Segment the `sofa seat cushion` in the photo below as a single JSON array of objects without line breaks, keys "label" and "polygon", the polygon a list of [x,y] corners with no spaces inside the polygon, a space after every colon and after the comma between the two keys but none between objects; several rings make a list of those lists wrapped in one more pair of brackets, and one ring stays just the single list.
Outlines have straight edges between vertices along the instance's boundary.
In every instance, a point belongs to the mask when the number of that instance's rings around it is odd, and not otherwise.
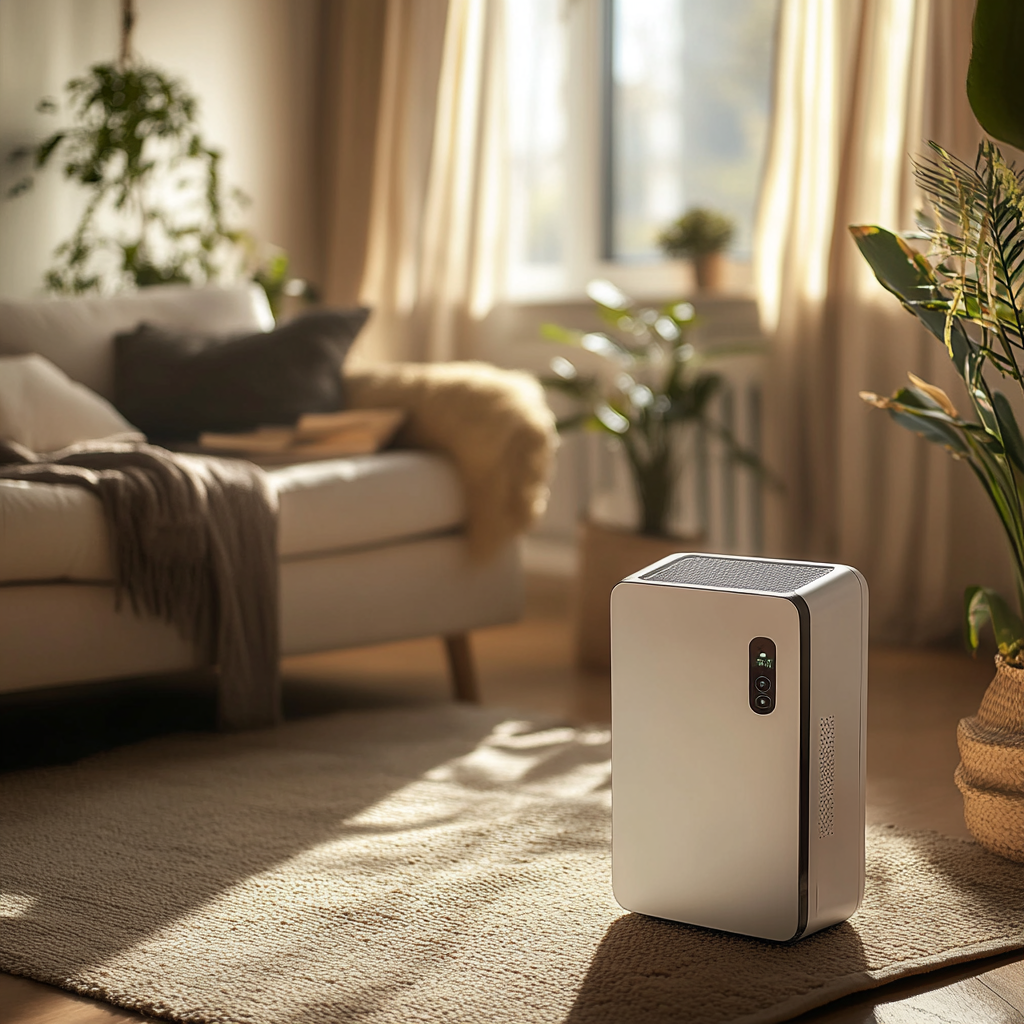
[{"label": "sofa seat cushion", "polygon": [[0,583],[24,581],[59,579],[104,581],[112,578],[110,552],[102,507],[98,497],[80,487],[68,485],[52,485],[0,479]]},{"label": "sofa seat cushion", "polygon": [[[279,554],[285,560],[374,546],[455,530],[464,524],[465,511],[461,484],[454,466],[443,456],[417,451],[391,451],[278,468],[268,473],[279,495]],[[113,575],[105,522],[99,500],[90,492],[72,486],[36,484],[19,481],[0,481],[0,583],[54,580],[105,581]]]},{"label": "sofa seat cushion", "polygon": [[394,541],[459,529],[465,522],[463,490],[456,468],[445,456],[419,451],[399,450],[300,464],[271,470],[268,474],[279,495],[279,554],[284,559],[379,545]]}]

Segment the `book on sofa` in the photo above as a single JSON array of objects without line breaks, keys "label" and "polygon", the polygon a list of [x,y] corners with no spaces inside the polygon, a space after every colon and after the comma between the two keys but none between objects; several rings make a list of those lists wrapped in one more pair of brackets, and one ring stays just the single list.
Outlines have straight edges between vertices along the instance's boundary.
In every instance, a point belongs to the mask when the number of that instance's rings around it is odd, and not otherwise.
[{"label": "book on sofa", "polygon": [[375,408],[326,413],[312,413],[301,416],[295,426],[266,426],[244,433],[227,433],[205,432],[200,435],[195,449],[211,454],[243,456],[251,460],[266,464],[323,459],[376,452],[387,444],[404,421],[405,413],[401,409]]}]

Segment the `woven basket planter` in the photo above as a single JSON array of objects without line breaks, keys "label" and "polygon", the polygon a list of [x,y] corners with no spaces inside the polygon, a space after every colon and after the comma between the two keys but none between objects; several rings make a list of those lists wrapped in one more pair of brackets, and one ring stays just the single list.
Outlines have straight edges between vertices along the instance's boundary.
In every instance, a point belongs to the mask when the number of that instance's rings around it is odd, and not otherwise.
[{"label": "woven basket planter", "polygon": [[955,782],[963,794],[966,826],[981,845],[993,852],[1016,861],[1024,862],[1024,670],[1007,666],[1000,655],[996,657],[996,676],[986,692],[977,715],[960,721],[957,734],[961,760],[955,774]]}]

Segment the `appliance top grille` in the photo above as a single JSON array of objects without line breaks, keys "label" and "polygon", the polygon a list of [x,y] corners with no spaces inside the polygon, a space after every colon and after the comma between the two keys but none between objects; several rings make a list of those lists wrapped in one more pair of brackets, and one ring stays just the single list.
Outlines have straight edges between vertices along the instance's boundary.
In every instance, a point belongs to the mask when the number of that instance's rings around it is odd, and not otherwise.
[{"label": "appliance top grille", "polygon": [[776,593],[787,593],[795,591],[832,571],[832,566],[722,557],[709,555],[686,555],[640,578],[650,581],[692,585],[727,590],[747,590]]}]

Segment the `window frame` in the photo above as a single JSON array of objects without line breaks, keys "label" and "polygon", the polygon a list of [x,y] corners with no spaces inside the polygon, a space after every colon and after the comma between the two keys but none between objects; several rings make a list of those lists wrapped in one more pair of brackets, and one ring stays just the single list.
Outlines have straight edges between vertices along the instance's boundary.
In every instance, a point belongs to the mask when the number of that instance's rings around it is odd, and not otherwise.
[{"label": "window frame", "polygon": [[[612,258],[614,224],[613,53],[613,0],[565,0],[567,50],[567,129],[565,166],[566,198],[562,214],[563,255],[560,263],[511,265],[506,270],[505,300],[518,304],[571,301],[585,298],[587,283],[595,278],[610,278],[626,292],[642,300],[694,295],[697,290],[691,260],[662,258],[628,260]],[[725,253],[726,279],[724,295],[748,298],[754,293],[751,261],[734,259]]]}]

